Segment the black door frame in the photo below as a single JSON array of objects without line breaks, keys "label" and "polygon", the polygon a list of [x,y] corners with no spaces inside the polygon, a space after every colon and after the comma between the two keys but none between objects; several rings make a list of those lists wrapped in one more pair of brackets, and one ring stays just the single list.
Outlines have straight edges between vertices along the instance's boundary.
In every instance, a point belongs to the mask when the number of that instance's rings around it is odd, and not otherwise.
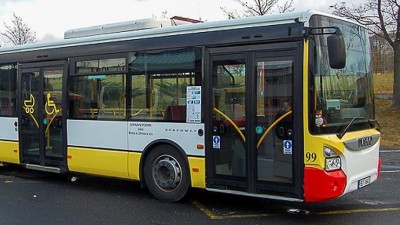
[{"label": "black door frame", "polygon": [[[208,89],[204,93],[212,93],[212,61],[216,57],[235,55],[246,55],[246,90],[247,88],[246,97],[246,140],[256,140],[256,134],[255,130],[248,127],[256,124],[256,118],[251,115],[256,115],[256,87],[257,79],[254,66],[256,61],[256,56],[261,55],[273,59],[274,56],[281,57],[294,57],[294,65],[293,84],[303,84],[303,41],[292,42],[232,47],[210,48],[206,48],[204,57],[205,75],[204,79],[205,85]],[[295,150],[293,153],[293,184],[289,185],[285,184],[267,183],[261,183],[257,181],[257,156],[255,151],[247,151],[247,179],[245,182],[247,193],[252,194],[280,195],[299,199],[303,199],[303,172],[304,166],[303,157],[303,148],[304,144],[303,131],[303,85],[293,85],[293,129],[300,132],[294,132],[293,141]],[[206,168],[207,172],[206,177],[207,188],[230,192],[230,190],[220,189],[228,186],[243,186],[243,181],[227,179],[222,179],[216,178],[214,174],[212,138],[212,113],[213,109],[212,94],[204,95],[205,103],[204,107],[206,124]],[[253,141],[248,141],[246,144],[246,149],[255,149],[257,144]]]},{"label": "black door frame", "polygon": [[[18,64],[17,83],[17,113],[18,119],[19,141],[21,140],[23,109],[22,91],[22,74],[24,70],[38,71],[40,82],[38,89],[38,92],[43,95],[44,91],[44,70],[50,68],[57,68],[63,70],[62,85],[62,111],[63,111],[61,120],[62,126],[62,136],[61,153],[62,157],[58,159],[52,159],[46,158],[45,151],[45,139],[43,122],[41,121],[42,117],[38,120],[40,136],[39,153],[39,158],[33,157],[25,157],[22,150],[22,146],[20,143],[20,160],[22,165],[31,164],[51,168],[49,167],[60,168],[59,172],[63,172],[67,171],[67,122],[66,124],[68,110],[67,99],[67,84],[68,64],[66,60],[61,61],[53,61],[34,63],[24,63]],[[44,104],[43,99],[39,99],[38,104],[40,104],[40,109],[39,114],[43,116]]]}]

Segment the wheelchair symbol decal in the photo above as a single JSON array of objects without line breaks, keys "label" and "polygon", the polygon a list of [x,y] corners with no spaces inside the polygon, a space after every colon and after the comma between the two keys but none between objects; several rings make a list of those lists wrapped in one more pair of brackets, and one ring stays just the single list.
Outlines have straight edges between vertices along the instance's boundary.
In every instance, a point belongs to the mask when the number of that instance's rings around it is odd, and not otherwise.
[{"label": "wheelchair symbol decal", "polygon": [[45,106],[45,110],[48,115],[57,114],[61,111],[58,109],[57,109],[56,105],[52,99],[51,101],[51,94],[49,93],[47,93],[47,100]]}]

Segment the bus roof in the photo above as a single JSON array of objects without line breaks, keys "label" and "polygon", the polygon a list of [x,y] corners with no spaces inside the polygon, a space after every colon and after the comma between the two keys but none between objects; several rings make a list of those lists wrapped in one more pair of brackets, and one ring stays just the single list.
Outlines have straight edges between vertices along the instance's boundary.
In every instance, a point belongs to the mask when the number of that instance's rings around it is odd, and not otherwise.
[{"label": "bus roof", "polygon": [[[161,37],[185,34],[201,33],[205,32],[237,29],[241,28],[265,26],[294,23],[303,23],[306,28],[312,15],[324,15],[344,20],[344,19],[320,12],[309,10],[309,11],[278,14],[252,17],[236,19],[202,23],[188,24],[176,26],[160,27],[159,28],[131,30],[124,32],[119,32],[115,33],[109,32],[102,34],[85,36],[81,35],[75,38],[70,38],[59,40],[38,42],[30,44],[14,46],[8,46],[0,48],[0,55],[12,53],[18,53],[34,51],[78,46],[112,42],[119,41],[123,41],[147,38]],[[85,27],[80,31],[85,31]]]},{"label": "bus roof", "polygon": [[113,23],[81,28],[72,29],[65,32],[64,35],[64,39],[76,38],[83,37],[108,34],[142,30],[173,26],[188,24],[189,22],[178,20],[172,18],[168,20],[164,19],[146,18],[148,19],[143,19],[123,22]]}]

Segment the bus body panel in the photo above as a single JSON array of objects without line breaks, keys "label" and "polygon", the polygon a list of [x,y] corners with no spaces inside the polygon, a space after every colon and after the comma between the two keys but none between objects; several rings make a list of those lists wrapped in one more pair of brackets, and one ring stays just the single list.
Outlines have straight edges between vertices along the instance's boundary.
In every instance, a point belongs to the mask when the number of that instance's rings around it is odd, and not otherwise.
[{"label": "bus body panel", "polygon": [[305,167],[304,172],[304,200],[307,202],[319,202],[324,201],[335,198],[342,195],[346,187],[346,176],[342,170],[335,171],[331,172],[328,172],[324,170],[318,169],[311,167]]},{"label": "bus body panel", "polygon": [[[353,150],[345,147],[344,152],[342,158],[342,169],[347,177],[347,185],[345,190],[343,194],[359,189],[377,180],[379,176],[379,160],[380,162],[379,151],[380,142],[379,140],[374,144],[366,149],[358,150]],[[355,140],[359,140],[363,137],[367,137],[375,135],[379,135],[379,132],[373,129],[370,130],[348,133],[349,137],[344,142],[354,139]]]},{"label": "bus body panel", "polygon": [[[204,124],[169,123],[151,122],[105,121],[81,120],[68,120],[68,167],[70,171],[86,173],[107,176],[127,178],[135,180],[140,180],[140,164],[143,151],[156,143],[166,141],[182,149],[189,156],[204,156]],[[205,187],[205,158],[189,157],[189,164],[193,187]]]},{"label": "bus body panel", "polygon": [[0,133],[0,140],[17,141],[19,140],[18,135],[18,125],[17,127],[18,122],[18,118],[8,117],[0,117],[0,128],[1,126]]},{"label": "bus body panel", "polygon": [[17,118],[5,117],[0,117],[0,161],[3,162],[19,164],[20,162],[18,135],[18,120]]},{"label": "bus body panel", "polygon": [[112,121],[78,120],[67,120],[67,134],[68,146],[74,146],[94,148],[121,150],[128,150],[127,143],[128,145],[127,136],[127,122],[121,121]]},{"label": "bus body panel", "polygon": [[[151,143],[157,142],[157,140],[161,141],[166,140],[177,145],[189,156],[204,156],[205,148],[204,150],[204,124],[175,123],[165,122],[141,122],[129,121],[128,124],[128,149],[131,151],[144,151],[148,146]],[[199,146],[203,146],[202,148],[197,147]]]},{"label": "bus body panel", "polygon": [[19,143],[14,141],[0,141],[0,162],[12,163],[19,164],[20,162],[19,147]]},{"label": "bus body panel", "polygon": [[129,179],[128,168],[128,152],[124,151],[118,151],[101,149],[97,149],[76,147],[68,147],[67,153],[68,167],[69,171],[97,175],[124,178]]},{"label": "bus body panel", "polygon": [[[305,146],[305,158],[304,185],[305,201],[310,202],[316,202],[323,201],[339,197],[347,193],[364,187],[377,180],[379,176],[380,161],[379,154],[379,140],[370,147],[358,151],[350,150],[343,143],[374,135],[379,135],[379,132],[373,129],[359,131],[346,133],[341,141],[336,135],[323,135],[315,136],[307,135]],[[325,157],[322,149],[327,146],[334,150],[341,159],[341,169],[329,172],[325,170]],[[316,157],[307,157],[314,153]],[[360,187],[359,182],[363,182]]]},{"label": "bus body panel", "polygon": [[190,170],[191,178],[191,185],[192,187],[201,188],[206,188],[206,178],[205,171],[206,173],[205,164],[205,160],[204,158],[192,157],[188,157],[189,166]]},{"label": "bus body panel", "polygon": [[128,169],[129,179],[136,180],[140,180],[140,163],[142,155],[142,153],[136,152],[129,152],[128,155]]}]

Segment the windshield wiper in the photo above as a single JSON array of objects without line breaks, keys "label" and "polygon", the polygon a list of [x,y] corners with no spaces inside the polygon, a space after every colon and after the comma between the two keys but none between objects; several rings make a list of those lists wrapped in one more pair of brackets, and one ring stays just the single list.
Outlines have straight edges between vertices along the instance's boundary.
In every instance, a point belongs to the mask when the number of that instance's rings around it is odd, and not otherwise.
[{"label": "windshield wiper", "polygon": [[343,139],[341,138],[346,134],[348,130],[351,126],[355,120],[362,119],[364,119],[364,117],[353,117],[351,121],[349,123],[342,131],[337,134],[337,136],[339,139]]}]

